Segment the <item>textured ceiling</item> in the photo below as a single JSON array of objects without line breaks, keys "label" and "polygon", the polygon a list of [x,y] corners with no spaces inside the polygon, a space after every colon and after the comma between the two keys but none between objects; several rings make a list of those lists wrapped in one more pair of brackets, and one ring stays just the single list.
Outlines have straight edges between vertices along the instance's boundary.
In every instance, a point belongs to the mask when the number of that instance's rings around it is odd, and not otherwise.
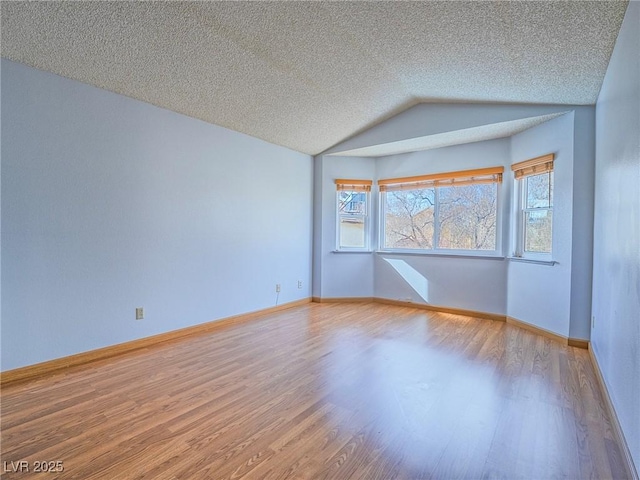
[{"label": "textured ceiling", "polygon": [[313,155],[420,102],[489,102],[575,104],[595,103],[627,4],[623,1],[513,2],[59,2],[2,2],[1,56],[229,128]]}]

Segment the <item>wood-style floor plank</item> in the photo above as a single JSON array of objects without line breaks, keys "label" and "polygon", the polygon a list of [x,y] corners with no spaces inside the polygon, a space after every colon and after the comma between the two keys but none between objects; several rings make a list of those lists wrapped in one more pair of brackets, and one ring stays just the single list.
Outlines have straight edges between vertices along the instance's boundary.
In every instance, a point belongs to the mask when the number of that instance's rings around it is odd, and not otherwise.
[{"label": "wood-style floor plank", "polygon": [[[118,479],[156,478],[171,479],[409,479],[626,478],[622,458],[587,351],[567,346],[506,323],[390,305],[372,304],[311,304],[265,316],[196,337],[163,344],[88,364],[27,383],[11,385],[1,391],[2,478]],[[64,472],[34,474],[35,461],[63,461]],[[27,461],[31,472],[14,472],[20,461]]]}]

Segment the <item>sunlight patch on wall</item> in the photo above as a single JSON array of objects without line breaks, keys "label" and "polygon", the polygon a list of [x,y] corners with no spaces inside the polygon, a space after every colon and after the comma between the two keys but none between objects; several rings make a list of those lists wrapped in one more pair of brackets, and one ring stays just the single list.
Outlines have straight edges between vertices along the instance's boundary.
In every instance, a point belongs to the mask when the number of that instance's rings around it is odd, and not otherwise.
[{"label": "sunlight patch on wall", "polygon": [[392,266],[398,273],[415,291],[425,302],[429,303],[428,296],[429,295],[428,288],[428,280],[420,273],[408,264],[404,260],[384,258],[384,260]]}]

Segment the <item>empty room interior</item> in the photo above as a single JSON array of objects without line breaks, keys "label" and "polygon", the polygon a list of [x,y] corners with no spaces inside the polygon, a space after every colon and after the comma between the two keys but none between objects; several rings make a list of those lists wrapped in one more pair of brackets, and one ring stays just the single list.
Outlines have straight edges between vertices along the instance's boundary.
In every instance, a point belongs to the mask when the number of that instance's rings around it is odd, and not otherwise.
[{"label": "empty room interior", "polygon": [[637,479],[640,466],[640,1],[127,2],[1,1],[1,473],[3,478],[508,479]]}]

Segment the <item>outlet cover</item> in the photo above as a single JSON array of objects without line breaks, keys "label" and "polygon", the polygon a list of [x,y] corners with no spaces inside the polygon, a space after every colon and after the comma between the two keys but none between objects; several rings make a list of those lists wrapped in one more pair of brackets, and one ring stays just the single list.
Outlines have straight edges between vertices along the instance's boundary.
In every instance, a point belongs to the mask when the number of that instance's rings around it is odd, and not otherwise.
[{"label": "outlet cover", "polygon": [[144,312],[143,307],[137,307],[135,311],[136,319],[137,320],[142,320],[144,317]]}]

